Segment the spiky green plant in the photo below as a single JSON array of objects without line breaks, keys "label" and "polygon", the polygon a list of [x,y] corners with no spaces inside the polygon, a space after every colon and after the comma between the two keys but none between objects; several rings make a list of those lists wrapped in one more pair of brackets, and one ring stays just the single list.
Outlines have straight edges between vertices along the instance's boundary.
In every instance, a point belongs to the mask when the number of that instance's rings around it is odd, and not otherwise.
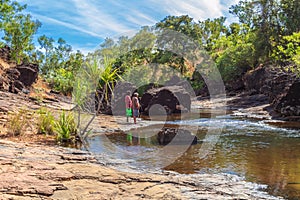
[{"label": "spiky green plant", "polygon": [[72,135],[74,136],[76,134],[77,130],[75,122],[73,113],[69,112],[67,114],[64,110],[60,115],[58,121],[55,121],[54,124],[54,131],[56,132],[58,141],[65,141],[70,140]]},{"label": "spiky green plant", "polygon": [[47,134],[52,135],[54,134],[54,123],[55,119],[52,113],[47,108],[41,107],[37,112],[38,116],[37,117],[37,133],[43,134]]},{"label": "spiky green plant", "polygon": [[100,79],[99,82],[99,86],[103,91],[104,97],[107,103],[109,100],[108,94],[112,94],[113,88],[114,90],[114,85],[117,80],[121,78],[118,73],[119,73],[119,69],[118,68],[114,69],[113,64],[114,62],[115,61],[105,57],[103,60],[103,63],[100,69],[101,69]]}]

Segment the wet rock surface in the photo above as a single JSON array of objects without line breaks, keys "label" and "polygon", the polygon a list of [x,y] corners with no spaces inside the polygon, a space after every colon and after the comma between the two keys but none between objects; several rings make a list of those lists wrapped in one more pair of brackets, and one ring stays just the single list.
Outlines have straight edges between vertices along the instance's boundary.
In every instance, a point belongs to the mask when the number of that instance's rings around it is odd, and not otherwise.
[{"label": "wet rock surface", "polygon": [[256,190],[264,187],[252,183],[246,182],[236,176],[223,174],[217,174],[181,175],[172,172],[152,173],[136,173],[120,172],[99,164],[93,155],[87,152],[74,149],[69,149],[56,146],[45,146],[22,143],[17,143],[0,140],[0,199],[143,199],[238,199],[279,199],[281,198],[273,197],[264,192]]}]

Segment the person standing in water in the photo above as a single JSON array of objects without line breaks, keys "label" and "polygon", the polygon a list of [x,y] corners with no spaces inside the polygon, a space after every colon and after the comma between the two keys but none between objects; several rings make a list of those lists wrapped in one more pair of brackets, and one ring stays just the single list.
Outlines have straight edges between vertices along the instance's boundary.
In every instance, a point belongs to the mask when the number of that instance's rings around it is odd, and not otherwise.
[{"label": "person standing in water", "polygon": [[135,92],[133,95],[132,100],[132,106],[133,116],[134,122],[136,125],[136,119],[139,115],[139,111],[140,105],[138,95],[139,94]]},{"label": "person standing in water", "polygon": [[125,97],[125,102],[126,112],[127,122],[129,122],[129,117],[133,116],[132,115],[132,107],[131,92],[129,91],[127,91],[127,93]]}]

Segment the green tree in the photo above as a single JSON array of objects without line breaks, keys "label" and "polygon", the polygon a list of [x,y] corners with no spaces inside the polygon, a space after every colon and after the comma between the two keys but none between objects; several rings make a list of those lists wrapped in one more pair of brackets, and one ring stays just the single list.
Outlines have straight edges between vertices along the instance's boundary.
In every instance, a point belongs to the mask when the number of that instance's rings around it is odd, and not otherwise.
[{"label": "green tree", "polygon": [[195,23],[193,22],[193,18],[192,18],[187,15],[184,15],[180,16],[168,16],[161,21],[156,24],[156,28],[163,29],[167,29],[179,32],[195,40],[197,40],[197,34],[194,33],[194,27]]},{"label": "green tree", "polygon": [[53,53],[54,45],[54,39],[52,38],[47,37],[46,35],[43,35],[38,38],[38,42],[40,46],[40,49],[44,51],[38,51],[38,53],[40,60],[41,70],[43,74],[46,74],[49,70],[51,67],[51,57]]},{"label": "green tree", "polygon": [[281,11],[279,2],[276,0],[244,0],[235,5],[230,8],[230,12],[238,17],[240,21],[240,23],[248,25],[252,30],[256,32],[256,36],[253,41],[253,45],[255,46],[255,55],[257,59],[257,63],[260,62],[268,61],[272,51],[272,43],[280,41],[280,36],[282,33],[282,24],[280,20],[280,15]]},{"label": "green tree", "polygon": [[25,15],[21,13],[27,6],[21,6],[19,3],[8,0],[2,0],[0,6],[0,16],[1,20],[0,25],[1,30],[4,32],[4,37],[2,38],[11,48],[11,55],[14,60],[19,64],[25,59],[29,59],[28,54],[34,50],[33,37],[36,32],[41,25],[41,23],[37,20],[34,21],[29,14]]},{"label": "green tree", "polygon": [[281,64],[284,65],[291,64],[295,64],[297,65],[296,70],[299,75],[300,73],[300,32],[296,32],[298,33],[293,33],[292,35],[284,36],[280,44],[275,47],[276,48],[273,53],[274,58]]},{"label": "green tree", "polygon": [[186,62],[189,56],[195,48],[195,44],[197,44],[198,38],[195,38],[200,35],[193,33],[196,31],[194,30],[195,24],[192,18],[186,15],[181,16],[168,16],[164,19],[155,25],[157,34],[157,54],[155,59],[158,63],[162,64],[166,64],[178,70],[182,74],[187,76],[192,75],[188,68]]},{"label": "green tree", "polygon": [[36,50],[36,58],[40,65],[41,70],[42,74],[54,89],[65,94],[71,94],[73,87],[73,83],[75,78],[74,76],[81,67],[84,61],[84,55],[79,51],[73,52],[71,45],[67,44],[65,40],[61,38],[58,39],[56,45],[54,39],[48,37],[44,35],[40,37],[39,36],[38,41],[40,45],[40,50]]},{"label": "green tree", "polygon": [[229,81],[234,80],[240,77],[244,73],[248,70],[253,68],[255,64],[255,48],[252,42],[255,35],[247,25],[241,25],[237,23],[232,23],[229,28],[227,35],[219,38],[212,47],[213,51],[214,52],[210,54],[215,61],[224,81]]},{"label": "green tree", "polygon": [[227,31],[228,31],[226,26],[225,25],[226,18],[224,17],[219,17],[221,18],[216,18],[212,20],[213,19],[209,19],[202,21],[198,21],[200,22],[196,25],[200,27],[199,28],[201,37],[199,42],[204,48],[204,49],[210,53],[213,51],[213,47],[217,40],[221,37],[225,35],[226,35]]},{"label": "green tree", "polygon": [[300,13],[300,1],[298,0],[281,0],[281,5],[280,3],[281,9],[282,10],[280,13],[281,19],[282,25],[283,23],[285,35],[290,35],[294,32],[299,32],[300,30],[300,17],[299,19]]}]

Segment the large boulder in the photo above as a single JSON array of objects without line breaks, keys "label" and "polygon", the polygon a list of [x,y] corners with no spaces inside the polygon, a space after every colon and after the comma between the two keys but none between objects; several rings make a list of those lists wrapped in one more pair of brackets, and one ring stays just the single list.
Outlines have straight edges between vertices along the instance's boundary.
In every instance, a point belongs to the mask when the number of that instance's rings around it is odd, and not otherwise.
[{"label": "large boulder", "polygon": [[[157,105],[161,106],[159,107],[165,109],[165,113],[169,114],[186,112],[190,111],[191,107],[191,97],[189,93],[187,92],[183,86],[173,85],[175,86],[167,86],[159,88],[150,89],[142,96],[141,101],[141,105],[143,110],[143,114],[148,115],[150,110],[152,106]],[[158,111],[157,113],[152,113],[154,114],[158,114],[163,112]]]}]

